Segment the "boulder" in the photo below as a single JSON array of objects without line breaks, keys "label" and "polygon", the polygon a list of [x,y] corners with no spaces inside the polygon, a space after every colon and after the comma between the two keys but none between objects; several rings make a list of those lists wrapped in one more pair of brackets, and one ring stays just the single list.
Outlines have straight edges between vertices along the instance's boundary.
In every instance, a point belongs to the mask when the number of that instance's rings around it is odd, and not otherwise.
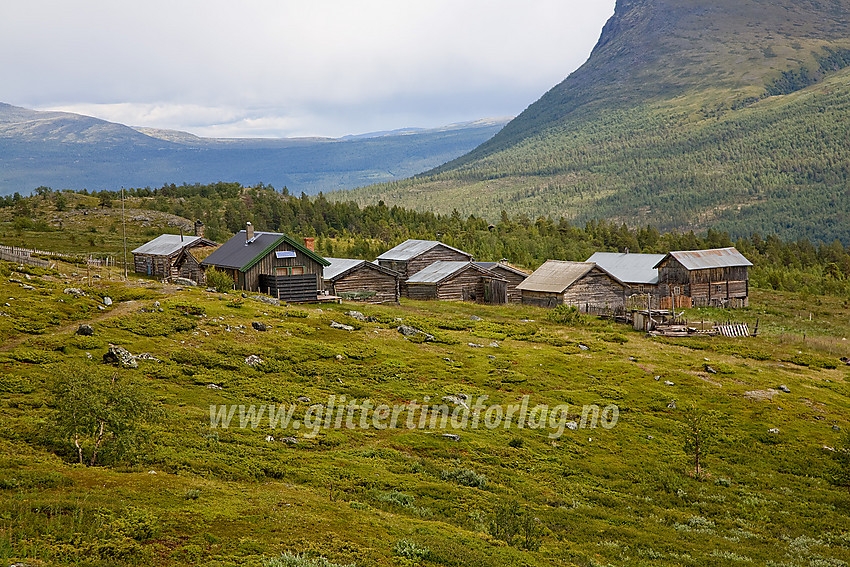
[{"label": "boulder", "polygon": [[778,385],[778,390],[779,390],[785,393],[791,393],[790,389],[785,385],[784,384],[779,386]]},{"label": "boulder", "polygon": [[280,306],[280,301],[276,298],[268,296],[262,295],[252,295],[251,299],[275,306]]},{"label": "boulder", "polygon": [[267,327],[264,323],[256,321],[252,321],[252,326],[255,330],[260,331],[262,332],[267,331]]},{"label": "boulder", "polygon": [[208,390],[209,389],[221,390],[223,389],[222,386],[212,383],[211,383],[207,385]]},{"label": "boulder", "polygon": [[571,430],[577,430],[579,426],[577,422],[573,421],[570,421],[566,423],[566,427]]},{"label": "boulder", "polygon": [[345,313],[346,315],[355,319],[362,322],[365,322],[367,318],[364,314],[358,311],[356,311],[352,310]]},{"label": "boulder", "polygon": [[441,435],[443,437],[453,441],[457,442],[460,440],[460,436],[456,434],[445,433]]},{"label": "boulder", "polygon": [[249,366],[253,367],[260,364],[264,364],[264,360],[257,355],[252,354],[245,359],[245,363]]},{"label": "boulder", "polygon": [[94,336],[94,329],[90,325],[86,324],[81,324],[75,333],[76,335],[87,336]]},{"label": "boulder", "polygon": [[424,340],[427,342],[435,340],[434,336],[416,328],[406,325],[402,324],[397,328],[398,332],[405,336],[405,337],[420,336],[420,335],[424,336]]},{"label": "boulder", "polygon": [[302,403],[311,403],[311,398],[310,398],[307,396],[302,395],[298,397],[297,400],[298,401]]},{"label": "boulder", "polygon": [[124,348],[110,344],[107,351],[103,356],[103,362],[111,364],[116,364],[125,368],[138,368],[138,364],[132,354]]},{"label": "boulder", "polygon": [[173,284],[178,285],[192,287],[197,287],[197,282],[188,278],[178,277],[173,280]]},{"label": "boulder", "polygon": [[102,301],[105,306],[111,306],[113,303],[112,299],[110,297],[106,296],[104,296]]},{"label": "boulder", "polygon": [[77,288],[70,287],[65,289],[64,288],[63,293],[71,295],[80,296],[85,297],[86,295],[81,289]]},{"label": "boulder", "polygon": [[353,326],[342,324],[335,321],[332,321],[330,325],[331,329],[332,328],[349,331],[353,331],[355,330]]}]

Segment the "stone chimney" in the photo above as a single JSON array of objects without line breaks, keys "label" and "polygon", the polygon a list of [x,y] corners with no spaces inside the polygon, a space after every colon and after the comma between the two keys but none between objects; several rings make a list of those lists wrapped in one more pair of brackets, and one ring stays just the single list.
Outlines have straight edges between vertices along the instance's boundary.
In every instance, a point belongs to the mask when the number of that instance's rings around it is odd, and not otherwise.
[{"label": "stone chimney", "polygon": [[198,237],[203,237],[204,235],[205,224],[199,219],[195,221],[194,226],[194,235]]},{"label": "stone chimney", "polygon": [[254,231],[253,226],[251,222],[247,222],[246,225],[246,243],[250,242],[254,237]]},{"label": "stone chimney", "polygon": [[305,247],[311,251],[315,251],[315,238],[313,237],[304,237],[303,239]]}]

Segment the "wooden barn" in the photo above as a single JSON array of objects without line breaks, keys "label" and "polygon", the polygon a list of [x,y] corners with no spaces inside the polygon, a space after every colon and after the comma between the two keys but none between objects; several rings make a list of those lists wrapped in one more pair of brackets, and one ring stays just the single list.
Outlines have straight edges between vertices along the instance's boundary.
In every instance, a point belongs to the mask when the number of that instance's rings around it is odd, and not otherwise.
[{"label": "wooden barn", "polygon": [[254,231],[252,224],[247,222],[246,229],[238,233],[202,261],[201,266],[206,270],[213,267],[229,274],[234,280],[236,289],[262,292],[289,302],[316,301],[319,292],[324,289],[323,280],[323,270],[330,263],[305,245],[284,234]]},{"label": "wooden barn", "polygon": [[627,295],[643,294],[657,296],[659,276],[656,266],[666,255],[662,254],[615,253],[596,252],[586,262],[596,264],[615,278],[627,286]]},{"label": "wooden barn", "polygon": [[413,275],[437,261],[453,261],[470,262],[474,257],[470,254],[437,241],[416,240],[410,239],[380,255],[376,260],[379,265],[399,273],[401,280],[405,281]]},{"label": "wooden barn", "polygon": [[179,277],[179,271],[175,266],[175,262],[183,250],[194,248],[215,248],[218,244],[199,236],[191,236],[163,234],[132,251],[134,262],[134,269],[136,273],[163,278]]},{"label": "wooden barn", "polygon": [[357,259],[325,258],[331,264],[324,269],[324,279],[325,289],[333,295],[347,299],[373,303],[398,302],[399,296],[399,274],[389,269],[369,261]]},{"label": "wooden barn", "polygon": [[516,287],[524,281],[530,274],[513,266],[503,260],[498,262],[475,262],[476,265],[491,272],[507,281],[507,303],[521,303],[522,294]]},{"label": "wooden barn", "polygon": [[522,293],[522,304],[546,307],[555,307],[559,305],[574,305],[585,311],[587,307],[604,308],[622,308],[625,304],[627,286],[594,263],[548,260],[516,288]]},{"label": "wooden barn", "polygon": [[669,298],[670,307],[708,306],[729,307],[748,307],[748,268],[753,264],[733,247],[719,249],[669,252],[656,264],[659,274],[659,294],[662,298]]},{"label": "wooden barn", "polygon": [[468,301],[497,304],[507,303],[507,280],[469,261],[436,261],[407,279],[407,298],[421,300]]}]

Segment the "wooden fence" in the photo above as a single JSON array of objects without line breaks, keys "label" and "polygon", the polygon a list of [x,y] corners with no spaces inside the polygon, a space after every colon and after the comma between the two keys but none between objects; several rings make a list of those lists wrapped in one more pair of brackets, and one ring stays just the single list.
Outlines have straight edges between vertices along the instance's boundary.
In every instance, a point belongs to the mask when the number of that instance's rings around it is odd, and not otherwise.
[{"label": "wooden fence", "polygon": [[96,258],[91,255],[78,255],[48,251],[37,249],[5,245],[0,245],[0,260],[15,262],[40,267],[50,267],[53,263],[46,259],[33,257],[36,255],[45,256],[59,260],[63,260],[73,263],[80,263],[84,262],[91,267],[103,267],[116,266],[116,261],[113,257]]}]

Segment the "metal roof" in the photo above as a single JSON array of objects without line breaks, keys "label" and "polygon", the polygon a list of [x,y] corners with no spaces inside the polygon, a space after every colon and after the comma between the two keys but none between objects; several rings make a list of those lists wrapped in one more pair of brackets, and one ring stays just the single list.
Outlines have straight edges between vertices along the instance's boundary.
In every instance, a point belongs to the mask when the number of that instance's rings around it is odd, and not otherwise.
[{"label": "metal roof", "polygon": [[552,293],[562,293],[576,281],[585,275],[597,265],[591,263],[548,260],[515,288],[519,290]]},{"label": "metal roof", "polygon": [[666,255],[659,254],[618,253],[596,252],[586,261],[595,263],[602,269],[624,283],[631,284],[644,284],[657,285],[659,280],[658,271],[655,267]]},{"label": "metal roof", "polygon": [[695,270],[717,268],[729,267],[752,266],[752,263],[733,247],[726,248],[691,251],[681,251],[671,252],[658,262],[655,267],[657,267],[669,256],[674,258],[688,270]]},{"label": "metal roof", "polygon": [[324,258],[331,263],[328,267],[324,268],[323,277],[326,280],[333,280],[345,274],[350,271],[365,265],[369,268],[376,270],[395,277],[400,276],[397,272],[381,266],[375,263],[360,259],[334,258]]},{"label": "metal roof", "polygon": [[475,265],[484,269],[488,270],[492,270],[495,268],[500,268],[507,271],[526,277],[530,274],[509,264],[502,262],[474,262]]},{"label": "metal roof", "polygon": [[254,237],[250,243],[246,243],[246,231],[242,230],[231,238],[201,262],[202,266],[212,266],[247,271],[263,257],[284,241],[291,246],[324,266],[329,265],[326,260],[284,234],[277,233],[254,231]]},{"label": "metal roof", "polygon": [[449,277],[467,268],[471,268],[481,272],[486,275],[494,275],[470,262],[460,261],[437,261],[416,273],[407,280],[407,284],[415,284],[419,283],[432,284],[439,283]]},{"label": "metal roof", "polygon": [[330,262],[330,266],[326,267],[323,272],[323,279],[331,279],[344,272],[357,267],[367,261],[360,259],[334,258],[325,258]]},{"label": "metal roof", "polygon": [[164,234],[157,237],[132,251],[133,254],[144,254],[165,256],[169,256],[179,251],[183,248],[201,239],[201,237],[195,236],[185,236],[168,234]]},{"label": "metal roof", "polygon": [[444,246],[459,253],[467,256],[472,260],[472,255],[468,253],[450,246],[438,241],[433,241],[409,239],[378,256],[377,260],[392,260],[403,261],[408,260],[426,252],[438,245]]}]

